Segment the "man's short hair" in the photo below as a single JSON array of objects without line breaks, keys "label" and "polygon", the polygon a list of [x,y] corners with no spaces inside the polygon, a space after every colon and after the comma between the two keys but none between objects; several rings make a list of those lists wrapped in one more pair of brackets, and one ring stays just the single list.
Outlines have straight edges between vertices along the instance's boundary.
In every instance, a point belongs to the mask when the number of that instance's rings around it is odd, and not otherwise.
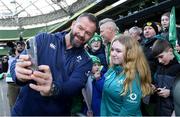
[{"label": "man's short hair", "polygon": [[109,18],[104,18],[106,19],[101,19],[103,20],[99,21],[99,27],[104,24],[108,23],[114,30],[115,32],[119,32],[119,29],[116,24],[114,20]]},{"label": "man's short hair", "polygon": [[142,29],[137,26],[134,26],[129,29],[129,33],[134,33],[134,32],[138,34],[139,36],[142,32]]},{"label": "man's short hair", "polygon": [[108,18],[104,18],[106,19],[101,19],[103,20],[99,21],[99,27],[103,24],[108,23],[106,22],[111,22],[115,23],[113,19]]},{"label": "man's short hair", "polygon": [[21,46],[25,45],[25,42],[23,41],[18,41],[17,40],[16,45],[20,44]]},{"label": "man's short hair", "polygon": [[156,57],[163,52],[169,50],[167,49],[172,48],[170,44],[167,40],[163,39],[159,39],[155,41],[152,47],[152,53],[154,57]]},{"label": "man's short hair", "polygon": [[96,27],[98,26],[98,21],[96,17],[96,16],[91,13],[84,13],[80,15],[79,15],[77,19],[77,20],[82,17],[86,17],[97,26]]}]

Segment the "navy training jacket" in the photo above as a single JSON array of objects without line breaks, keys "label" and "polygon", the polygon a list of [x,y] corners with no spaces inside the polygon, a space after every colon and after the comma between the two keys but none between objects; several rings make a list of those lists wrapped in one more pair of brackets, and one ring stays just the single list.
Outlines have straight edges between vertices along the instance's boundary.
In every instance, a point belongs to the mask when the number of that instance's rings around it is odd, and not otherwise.
[{"label": "navy training jacket", "polygon": [[50,67],[53,79],[53,82],[55,82],[58,89],[57,95],[53,96],[41,96],[40,93],[34,90],[29,87],[29,82],[33,82],[35,81],[30,81],[26,83],[19,82],[14,71],[16,62],[15,60],[11,66],[11,74],[15,82],[22,87],[13,109],[11,113],[14,116],[30,116],[34,115],[38,116],[41,115],[41,116],[45,115],[49,116],[50,115],[70,115],[71,103],[73,96],[74,96],[79,93],[84,86],[87,80],[87,73],[91,70],[92,66],[92,61],[83,48],[73,48],[66,50],[65,38],[65,34],[63,31],[62,33],[50,34],[46,33],[42,33],[36,36],[37,48],[38,64],[41,65],[47,65]]}]

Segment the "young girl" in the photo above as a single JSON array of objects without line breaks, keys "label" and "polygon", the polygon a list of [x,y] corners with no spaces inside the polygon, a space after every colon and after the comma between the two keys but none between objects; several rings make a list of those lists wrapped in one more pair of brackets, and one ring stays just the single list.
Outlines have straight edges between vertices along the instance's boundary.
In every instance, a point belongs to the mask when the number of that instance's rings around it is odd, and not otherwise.
[{"label": "young girl", "polygon": [[111,43],[111,66],[105,75],[105,78],[103,90],[101,106],[101,116],[141,116],[141,112],[140,107],[141,98],[151,93],[151,76],[150,72],[149,67],[145,58],[142,50],[140,46],[137,41],[138,40],[132,39],[130,36],[120,35],[116,37],[115,37]]},{"label": "young girl", "polygon": [[[170,18],[170,12],[168,12],[164,13],[161,17],[162,32],[161,35],[168,40],[169,38],[169,32]],[[176,49],[179,51],[180,51],[180,28],[176,27],[177,39]]]}]

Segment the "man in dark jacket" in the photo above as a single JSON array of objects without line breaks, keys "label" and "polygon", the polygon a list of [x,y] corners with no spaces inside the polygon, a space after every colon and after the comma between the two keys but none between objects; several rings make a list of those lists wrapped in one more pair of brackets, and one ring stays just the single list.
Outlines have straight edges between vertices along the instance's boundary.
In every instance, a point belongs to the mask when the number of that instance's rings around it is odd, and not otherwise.
[{"label": "man in dark jacket", "polygon": [[153,44],[157,39],[156,36],[158,33],[158,29],[157,25],[153,22],[148,22],[144,24],[143,33],[144,38],[142,39],[141,44],[143,48],[143,50],[150,66],[152,77],[156,69],[156,65],[155,61],[156,62],[152,55],[152,51],[151,48]]},{"label": "man in dark jacket", "polygon": [[38,70],[33,72],[30,68],[32,64],[30,60],[28,55],[20,55],[18,59],[14,63],[11,67],[11,72],[13,79],[18,85],[22,86],[20,93],[14,107],[12,111],[12,115],[17,116],[30,116],[34,115],[38,116],[66,115],[70,115],[70,111],[71,103],[73,96],[79,93],[86,83],[88,71],[90,71],[92,67],[92,61],[83,48],[84,44],[91,38],[96,30],[97,23],[96,19],[91,13],[86,13],[79,16],[76,21],[73,22],[71,26],[71,31],[67,34],[62,32],[62,33],[51,34],[43,33],[35,36],[35,40],[37,47]]}]

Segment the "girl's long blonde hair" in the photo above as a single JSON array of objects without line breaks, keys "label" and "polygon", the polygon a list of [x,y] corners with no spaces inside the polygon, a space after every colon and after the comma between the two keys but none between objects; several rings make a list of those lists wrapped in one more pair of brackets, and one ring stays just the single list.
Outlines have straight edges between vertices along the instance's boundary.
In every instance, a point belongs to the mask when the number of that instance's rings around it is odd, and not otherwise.
[{"label": "girl's long blonde hair", "polygon": [[140,82],[142,94],[143,97],[151,93],[152,92],[151,87],[151,74],[149,66],[142,49],[139,43],[136,39],[134,39],[128,35],[118,35],[120,36],[116,36],[111,43],[111,46],[114,42],[118,41],[125,46],[125,49],[124,62],[122,66],[123,66],[125,75],[126,75],[126,78],[124,82],[124,89],[122,94],[120,95],[125,95],[128,91],[129,88],[131,92],[132,86],[131,84],[133,79],[135,79],[137,72],[140,78]]}]

